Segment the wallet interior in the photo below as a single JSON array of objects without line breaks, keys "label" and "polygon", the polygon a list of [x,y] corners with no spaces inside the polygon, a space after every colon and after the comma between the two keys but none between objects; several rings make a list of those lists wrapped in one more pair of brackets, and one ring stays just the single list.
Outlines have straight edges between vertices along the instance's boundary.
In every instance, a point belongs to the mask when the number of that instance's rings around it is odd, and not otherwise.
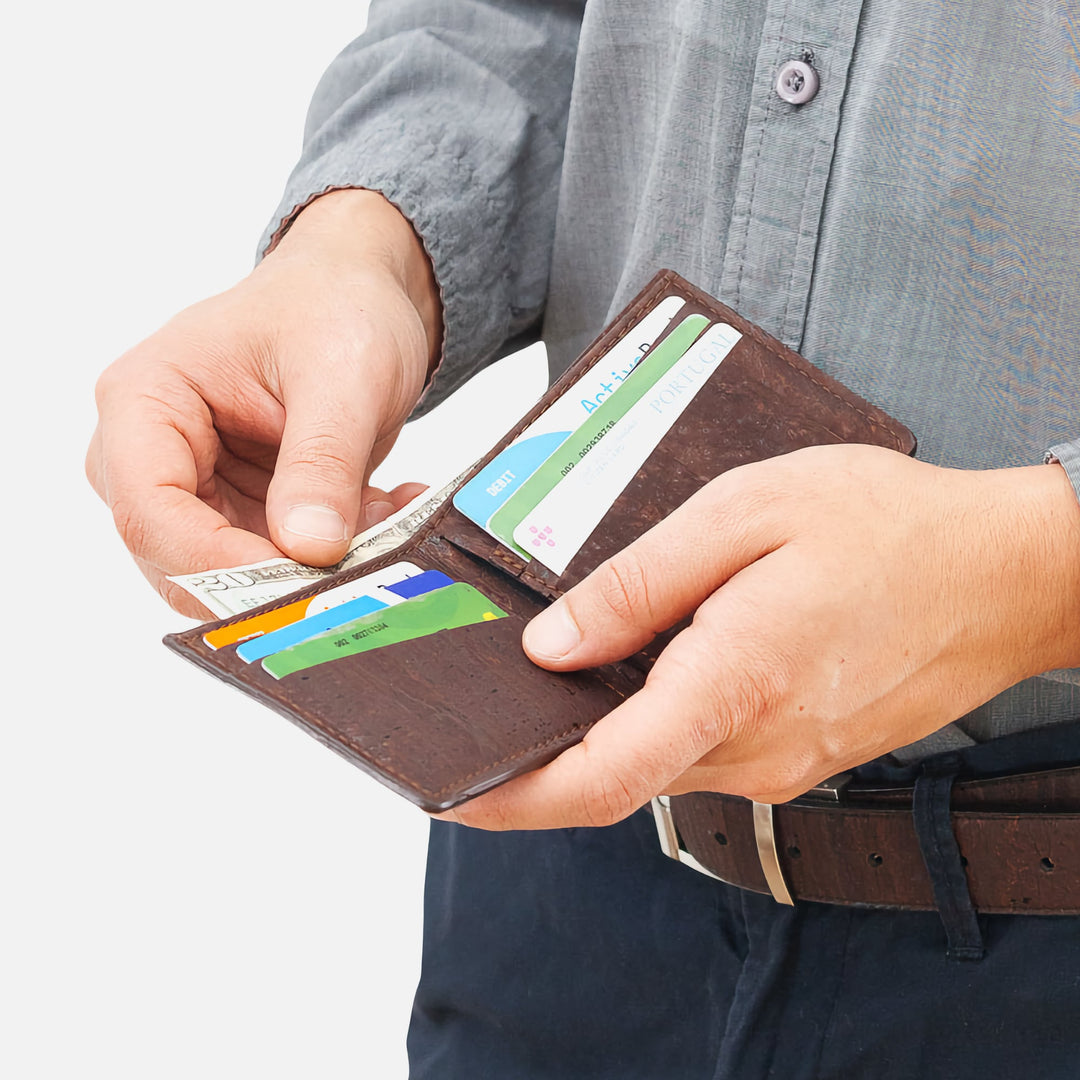
[{"label": "wallet interior", "polygon": [[[642,684],[665,636],[625,662],[569,674],[550,673],[530,663],[519,644],[524,625],[550,602],[677,507],[712,478],[733,467],[816,444],[850,442],[872,443],[912,454],[915,440],[906,428],[671,271],[662,271],[470,473],[466,484],[569,388],[654,306],[671,295],[686,300],[678,318],[697,312],[732,326],[743,335],[659,443],[560,576],[504,546],[447,502],[401,548],[250,612],[166,637],[168,647],[296,722],[310,734],[427,811],[444,810],[553,759]],[[505,618],[444,631],[329,662],[276,680],[257,664],[245,664],[231,647],[215,651],[202,640],[206,631],[309,597],[402,560],[471,584],[506,612]]]}]

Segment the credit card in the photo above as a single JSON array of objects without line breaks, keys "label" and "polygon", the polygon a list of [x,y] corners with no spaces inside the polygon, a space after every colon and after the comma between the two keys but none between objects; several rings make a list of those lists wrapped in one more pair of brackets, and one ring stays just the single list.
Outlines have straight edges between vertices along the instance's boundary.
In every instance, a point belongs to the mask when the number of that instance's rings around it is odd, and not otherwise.
[{"label": "credit card", "polygon": [[453,503],[466,517],[486,529],[493,514],[554,450],[617,389],[637,367],[652,345],[686,303],[680,296],[667,297],[636,324],[600,359],[554,402],[507,447],[454,495]]},{"label": "credit card", "polygon": [[454,583],[452,578],[438,570],[429,570],[412,577],[407,578],[394,584],[385,586],[384,590],[404,599],[408,599]]},{"label": "credit card", "polygon": [[514,540],[547,568],[561,575],[601,520],[699,391],[742,337],[741,333],[726,324],[714,324],[647,393],[632,405],[609,433],[525,516],[514,532]]},{"label": "credit card", "polygon": [[305,600],[300,600],[210,631],[203,635],[203,641],[212,649],[218,649],[277,630],[316,613],[371,593],[373,589],[400,582],[405,578],[420,574],[420,568],[413,563],[402,561],[380,570],[327,590]]},{"label": "credit card", "polygon": [[453,580],[441,571],[430,570],[405,579],[372,589],[369,593],[321,611],[279,629],[241,643],[236,650],[237,656],[247,663],[269,656],[366,615],[379,611],[409,598],[453,584]]},{"label": "credit card", "polygon": [[707,316],[696,314],[687,317],[654,349],[641,361],[633,377],[626,380],[537,468],[497,510],[488,523],[488,530],[500,541],[527,557],[531,554],[513,540],[514,530],[545,496],[604,440],[631,407],[645,396],[662,377],[678,362],[709,323]]},{"label": "credit card", "polygon": [[261,666],[276,679],[337,659],[412,640],[447,630],[501,618],[507,615],[471,585],[459,582],[366,616],[264,659]]}]

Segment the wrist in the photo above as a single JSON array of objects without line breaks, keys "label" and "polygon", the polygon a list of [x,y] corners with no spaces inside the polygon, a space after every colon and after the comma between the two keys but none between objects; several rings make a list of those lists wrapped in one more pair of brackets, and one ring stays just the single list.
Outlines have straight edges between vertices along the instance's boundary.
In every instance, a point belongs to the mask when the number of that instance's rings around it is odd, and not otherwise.
[{"label": "wrist", "polygon": [[414,307],[423,325],[428,344],[427,377],[433,372],[441,355],[443,334],[442,303],[432,264],[421,239],[409,220],[379,192],[357,188],[332,190],[313,199],[296,216],[273,250],[283,253],[314,248],[334,261],[352,263],[369,270],[373,263],[388,272]]}]

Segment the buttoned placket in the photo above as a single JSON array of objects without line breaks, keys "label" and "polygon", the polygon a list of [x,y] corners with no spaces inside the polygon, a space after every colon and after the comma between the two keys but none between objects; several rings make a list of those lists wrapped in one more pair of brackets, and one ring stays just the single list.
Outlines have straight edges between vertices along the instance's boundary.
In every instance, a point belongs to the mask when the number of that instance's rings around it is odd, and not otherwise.
[{"label": "buttoned placket", "polygon": [[720,298],[796,349],[801,343],[812,279],[814,260],[841,113],[863,0],[846,0],[826,5],[774,0],[769,4],[756,66],[721,280]]}]

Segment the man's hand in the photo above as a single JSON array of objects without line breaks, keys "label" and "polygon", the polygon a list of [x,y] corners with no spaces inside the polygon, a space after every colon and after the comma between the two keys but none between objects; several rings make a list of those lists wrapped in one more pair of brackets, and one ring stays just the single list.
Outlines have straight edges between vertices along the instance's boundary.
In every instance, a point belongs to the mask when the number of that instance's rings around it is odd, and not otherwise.
[{"label": "man's hand", "polygon": [[731,471],[710,483],[665,520],[605,564],[529,624],[522,643],[534,662],[557,671],[598,665],[634,653],[660,631],[694,612],[693,623],[667,645],[641,689],[553,762],[443,816],[486,828],[542,828],[613,823],[659,794],[713,789],[775,803],[793,798],[828,776],[928,735],[1028,675],[1080,663],[1080,509],[1062,468],[1042,466],[981,472],[942,469],[868,446],[816,447]]},{"label": "man's hand", "polygon": [[423,488],[409,483],[387,493],[368,486],[369,475],[386,454],[418,398],[441,345],[441,308],[429,261],[408,221],[378,193],[352,190],[324,195],[304,209],[277,247],[250,276],[229,291],[187,309],[108,368],[97,384],[99,419],[86,459],[87,477],[112,510],[119,531],[145,575],[177,610],[196,617],[206,614],[185,592],[167,582],[166,575],[241,564],[285,555],[309,564],[330,565],[343,556],[350,538],[400,507]]}]

